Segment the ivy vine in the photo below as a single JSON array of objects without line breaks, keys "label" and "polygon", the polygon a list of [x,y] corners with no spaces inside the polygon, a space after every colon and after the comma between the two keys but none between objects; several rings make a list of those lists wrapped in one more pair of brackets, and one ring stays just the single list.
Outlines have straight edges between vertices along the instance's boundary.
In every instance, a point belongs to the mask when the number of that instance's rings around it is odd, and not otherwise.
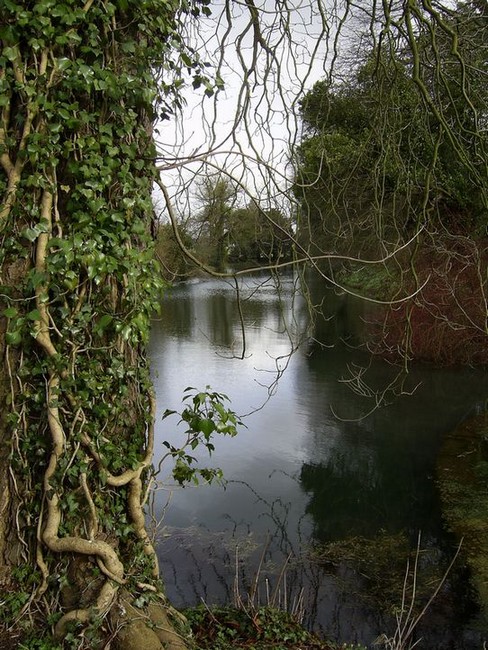
[{"label": "ivy vine", "polygon": [[[145,528],[143,507],[152,454],[155,405],[145,353],[150,319],[159,304],[162,277],[153,256],[151,188],[156,177],[152,124],[156,118],[167,119],[182,102],[185,83],[211,94],[222,81],[210,79],[206,65],[185,42],[181,27],[183,19],[209,13],[208,0],[181,2],[174,0],[85,0],[44,0],[25,2],[4,0],[0,9],[0,308],[8,389],[1,395],[6,408],[1,439],[10,448],[10,516],[16,524],[14,565],[36,567],[27,576],[14,569],[10,579],[26,597],[6,605],[8,624],[49,626],[58,640],[67,639],[72,624],[84,624],[110,610],[120,585],[158,585],[157,558]],[[85,558],[83,580],[94,586],[70,608],[62,602],[70,578],[67,566],[74,556]],[[60,575],[64,576],[59,599]]]}]

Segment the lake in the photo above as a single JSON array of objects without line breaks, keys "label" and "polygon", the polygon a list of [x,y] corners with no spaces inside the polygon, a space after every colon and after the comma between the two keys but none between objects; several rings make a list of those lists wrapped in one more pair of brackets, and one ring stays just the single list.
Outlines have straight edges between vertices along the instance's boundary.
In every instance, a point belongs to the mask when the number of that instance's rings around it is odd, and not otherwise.
[{"label": "lake", "polygon": [[[154,495],[153,518],[157,524],[157,548],[168,595],[177,608],[205,601],[209,605],[249,598],[264,603],[271,602],[302,613],[304,625],[336,641],[370,644],[382,633],[393,634],[395,626],[390,607],[400,605],[407,555],[420,538],[419,573],[425,574],[425,593],[418,587],[418,600],[428,597],[458,546],[443,524],[436,478],[436,462],[443,437],[469,416],[485,408],[488,385],[487,373],[480,370],[411,365],[400,380],[401,368],[371,356],[355,342],[371,307],[316,282],[305,299],[298,278],[288,274],[273,280],[263,275],[250,275],[239,279],[240,308],[234,283],[221,280],[193,281],[175,286],[163,297],[161,314],[153,324],[150,351],[158,407],[155,464],[164,456],[164,439],[174,444],[184,438],[177,416],[161,420],[165,408],[180,410],[185,387],[204,390],[207,385],[230,396],[232,408],[246,424],[237,437],[216,439],[214,455],[195,453],[203,466],[222,468],[228,484],[176,487],[171,480],[171,463],[163,463]],[[416,634],[424,638],[418,648],[480,648],[482,636],[466,572],[458,561]],[[310,302],[320,306],[321,319],[310,319]]]}]

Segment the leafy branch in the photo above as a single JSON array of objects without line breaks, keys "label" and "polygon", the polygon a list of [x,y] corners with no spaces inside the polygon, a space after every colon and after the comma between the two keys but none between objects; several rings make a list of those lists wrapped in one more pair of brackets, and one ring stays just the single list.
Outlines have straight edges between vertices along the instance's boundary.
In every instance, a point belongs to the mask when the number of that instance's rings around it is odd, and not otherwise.
[{"label": "leafy branch", "polygon": [[237,435],[239,426],[244,426],[242,422],[234,412],[225,405],[230,400],[225,394],[212,391],[208,385],[204,391],[197,391],[192,387],[188,387],[184,390],[186,394],[183,400],[187,404],[181,413],[167,409],[163,415],[163,420],[175,414],[180,415],[179,423],[186,423],[188,429],[184,432],[185,440],[181,446],[172,445],[168,441],[162,442],[169,451],[160,461],[158,471],[160,471],[163,463],[169,457],[173,458],[175,462],[172,472],[174,479],[181,485],[191,482],[197,485],[200,477],[210,483],[214,480],[223,481],[223,475],[221,469],[194,467],[198,459],[187,451],[194,451],[199,447],[205,448],[210,456],[215,449],[213,439],[215,434],[233,437]]}]

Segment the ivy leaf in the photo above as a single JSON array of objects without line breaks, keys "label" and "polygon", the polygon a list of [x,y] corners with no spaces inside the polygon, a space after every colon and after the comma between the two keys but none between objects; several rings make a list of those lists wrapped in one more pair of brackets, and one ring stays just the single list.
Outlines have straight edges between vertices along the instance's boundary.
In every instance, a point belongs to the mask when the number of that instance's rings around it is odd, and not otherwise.
[{"label": "ivy leaf", "polygon": [[38,309],[34,309],[27,314],[27,318],[30,320],[35,321],[39,321],[41,320],[41,316],[39,311]]},{"label": "ivy leaf", "polygon": [[30,242],[34,242],[38,237],[40,233],[44,233],[49,231],[50,227],[49,228],[49,224],[46,220],[42,220],[32,228],[27,228],[22,231],[22,236],[29,240]]},{"label": "ivy leaf", "polygon": [[104,314],[99,320],[94,329],[94,330],[98,335],[102,335],[103,332],[107,327],[113,320],[113,317],[109,314]]},{"label": "ivy leaf", "polygon": [[71,65],[71,61],[68,58],[64,57],[60,57],[57,61],[57,66],[60,71],[64,71]]},{"label": "ivy leaf", "polygon": [[34,228],[26,228],[22,233],[23,237],[27,239],[31,242],[34,242],[38,237],[40,233],[38,229]]},{"label": "ivy leaf", "polygon": [[189,55],[184,52],[181,53],[181,58],[184,63],[187,67],[192,67],[194,63]]},{"label": "ivy leaf", "polygon": [[5,340],[8,346],[9,345],[19,345],[22,341],[22,336],[20,330],[18,330],[11,332],[7,332],[5,335]]},{"label": "ivy leaf", "polygon": [[18,54],[18,49],[15,47],[5,47],[2,52],[2,55],[8,59],[8,60],[13,62],[14,61],[18,58],[19,52]]}]

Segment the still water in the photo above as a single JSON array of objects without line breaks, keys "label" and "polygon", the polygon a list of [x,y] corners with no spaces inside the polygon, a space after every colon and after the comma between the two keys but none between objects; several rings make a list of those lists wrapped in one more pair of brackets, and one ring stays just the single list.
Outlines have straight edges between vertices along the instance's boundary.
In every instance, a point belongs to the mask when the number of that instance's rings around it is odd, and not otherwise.
[{"label": "still water", "polygon": [[[337,641],[370,644],[382,633],[393,634],[394,623],[381,600],[401,599],[401,590],[391,591],[391,574],[401,566],[397,582],[402,582],[404,559],[395,556],[402,544],[415,546],[420,532],[423,564],[442,568],[455,553],[456,543],[444,529],[435,477],[436,458],[444,435],[473,413],[483,408],[488,392],[487,373],[468,369],[438,369],[426,366],[411,366],[401,385],[396,379],[400,369],[370,356],[353,342],[368,307],[320,285],[312,291],[314,305],[320,303],[324,318],[311,322],[308,305],[292,275],[280,277],[279,283],[255,274],[239,280],[240,310],[234,284],[215,280],[191,282],[174,287],[163,298],[161,315],[153,325],[150,353],[159,410],[156,429],[156,466],[165,453],[164,439],[175,444],[184,437],[175,417],[161,420],[166,408],[181,410],[181,398],[188,385],[201,390],[208,386],[231,397],[231,406],[247,425],[236,438],[216,439],[213,457],[195,451],[202,465],[222,468],[228,481],[225,489],[218,485],[178,488],[170,482],[171,463],[163,462],[153,505],[158,528],[158,552],[168,594],[176,606],[230,602],[251,592],[255,602],[275,601],[289,609],[301,605],[305,625]],[[460,569],[453,571],[419,633],[425,638],[419,648],[480,648],[482,643],[466,577]],[[327,563],[318,550],[325,544],[329,550]]]}]

